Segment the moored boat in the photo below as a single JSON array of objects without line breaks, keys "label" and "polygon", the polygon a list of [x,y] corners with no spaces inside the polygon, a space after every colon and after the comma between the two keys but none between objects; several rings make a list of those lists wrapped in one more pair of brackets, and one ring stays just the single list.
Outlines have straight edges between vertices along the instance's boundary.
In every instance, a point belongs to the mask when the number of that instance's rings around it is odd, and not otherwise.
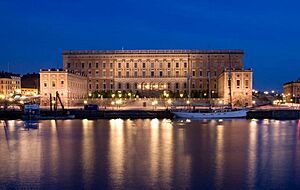
[{"label": "moored boat", "polygon": [[174,117],[180,118],[199,119],[214,119],[233,118],[243,118],[247,116],[248,109],[214,109],[210,110],[195,110],[179,111],[175,110],[171,112],[176,116]]}]

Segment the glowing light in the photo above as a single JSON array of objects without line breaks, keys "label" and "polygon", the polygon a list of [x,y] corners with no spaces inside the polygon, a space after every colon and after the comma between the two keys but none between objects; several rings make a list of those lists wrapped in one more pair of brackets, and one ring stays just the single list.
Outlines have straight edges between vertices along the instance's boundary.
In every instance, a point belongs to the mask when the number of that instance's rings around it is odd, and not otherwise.
[{"label": "glowing light", "polygon": [[253,99],[252,104],[255,104],[257,102],[254,100]]},{"label": "glowing light", "polygon": [[172,100],[170,99],[168,99],[167,103],[170,104],[172,103]]},{"label": "glowing light", "polygon": [[188,104],[190,104],[190,101],[188,100],[185,102]]},{"label": "glowing light", "polygon": [[88,103],[87,100],[84,100],[84,104],[87,104]]},{"label": "glowing light", "polygon": [[20,104],[24,104],[24,101],[22,100],[21,99]]},{"label": "glowing light", "polygon": [[111,95],[113,99],[115,96],[115,94],[114,94]]},{"label": "glowing light", "polygon": [[7,99],[11,102],[13,101],[13,98],[11,98]]},{"label": "glowing light", "polygon": [[180,97],[182,98],[183,97],[183,93],[180,93]]}]

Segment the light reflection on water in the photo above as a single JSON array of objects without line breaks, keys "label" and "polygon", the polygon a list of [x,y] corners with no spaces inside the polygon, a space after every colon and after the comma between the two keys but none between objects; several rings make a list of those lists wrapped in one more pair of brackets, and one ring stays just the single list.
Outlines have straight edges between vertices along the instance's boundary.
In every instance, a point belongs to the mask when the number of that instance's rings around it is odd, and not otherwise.
[{"label": "light reflection on water", "polygon": [[54,189],[64,188],[75,189],[82,188],[89,189],[94,188],[163,189],[175,188],[180,189],[264,189],[275,189],[279,188],[298,189],[300,182],[300,151],[299,147],[300,121],[256,120],[210,120],[202,121],[157,119],[133,120],[114,119],[110,120],[89,120],[40,121],[38,130],[24,130],[22,121],[7,121],[7,127],[0,126],[0,188],[30,188]]}]

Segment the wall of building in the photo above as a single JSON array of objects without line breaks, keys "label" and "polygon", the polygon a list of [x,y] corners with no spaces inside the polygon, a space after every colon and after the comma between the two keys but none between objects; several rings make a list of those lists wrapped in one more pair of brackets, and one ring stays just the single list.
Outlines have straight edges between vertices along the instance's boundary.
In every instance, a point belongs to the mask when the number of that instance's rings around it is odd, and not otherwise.
[{"label": "wall of building", "polygon": [[87,95],[87,77],[82,75],[71,73],[66,70],[40,70],[40,83],[41,105],[46,106],[50,106],[50,93],[54,98],[56,96],[56,92],[58,92],[62,101],[65,106],[73,106],[79,103],[82,103],[84,99]]},{"label": "wall of building", "polygon": [[[252,70],[233,70],[231,71],[227,70],[221,74],[218,79],[218,93],[219,97],[223,99],[225,105],[230,103],[230,83],[231,83],[232,105],[241,106],[251,106],[252,104]],[[229,82],[230,76],[231,74],[231,82]]]},{"label": "wall of building", "polygon": [[284,89],[284,93],[285,101],[289,103],[300,103],[300,80],[296,80],[298,81],[288,82],[290,83],[285,83],[283,87]]},{"label": "wall of building", "polygon": [[64,51],[63,58],[64,68],[88,75],[88,87],[89,91],[114,90],[138,91],[157,90],[186,91],[190,88],[192,90],[208,90],[208,74],[211,78],[210,89],[217,92],[217,77],[222,73],[224,69],[231,67],[238,69],[243,68],[243,51],[212,51],[190,50],[121,50],[119,51]]}]

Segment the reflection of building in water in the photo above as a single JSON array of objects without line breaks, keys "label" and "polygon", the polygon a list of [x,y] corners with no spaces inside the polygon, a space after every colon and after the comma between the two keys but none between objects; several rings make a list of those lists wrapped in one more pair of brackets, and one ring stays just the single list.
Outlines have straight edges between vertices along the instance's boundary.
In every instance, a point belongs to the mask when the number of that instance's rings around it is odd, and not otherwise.
[{"label": "reflection of building in water", "polygon": [[225,154],[224,147],[224,126],[222,125],[217,125],[216,128],[216,135],[215,152],[216,150],[215,157],[216,155],[215,162],[216,172],[215,177],[215,181],[217,188],[218,189],[222,189],[222,186],[224,182],[224,164],[225,160],[224,155]]},{"label": "reflection of building in water", "polygon": [[124,168],[125,170],[125,158],[124,151],[125,153],[124,132],[124,121],[121,119],[113,119],[111,120],[110,121],[109,146],[108,159],[109,161],[110,179],[115,186],[115,188],[122,188],[124,183],[125,175]]},{"label": "reflection of building in water", "polygon": [[257,142],[258,134],[257,135],[258,131],[257,121],[255,120],[251,120],[250,125],[248,128],[249,130],[248,135],[249,133],[248,144],[249,144],[248,151],[248,164],[247,179],[248,187],[251,189],[255,187],[257,172],[257,146],[258,146]]}]

